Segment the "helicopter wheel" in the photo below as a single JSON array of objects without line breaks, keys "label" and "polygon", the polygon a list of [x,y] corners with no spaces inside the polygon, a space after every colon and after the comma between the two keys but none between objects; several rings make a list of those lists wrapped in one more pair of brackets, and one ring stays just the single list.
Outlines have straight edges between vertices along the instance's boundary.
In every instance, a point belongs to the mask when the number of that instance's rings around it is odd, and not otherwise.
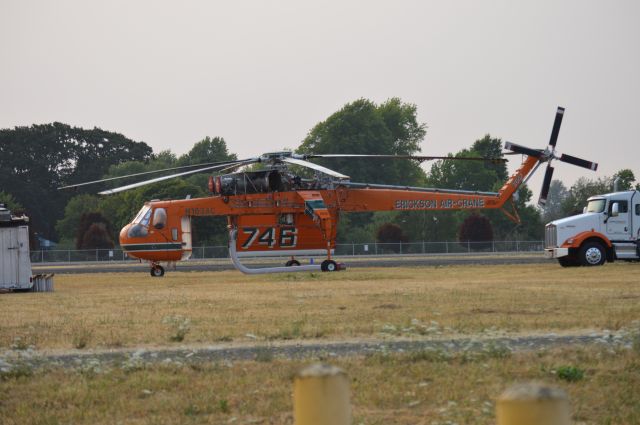
[{"label": "helicopter wheel", "polygon": [[286,268],[287,267],[296,266],[300,266],[300,263],[296,260],[290,260],[285,263]]},{"label": "helicopter wheel", "polygon": [[321,270],[331,272],[336,271],[338,270],[338,266],[336,262],[332,260],[324,260],[321,264]]},{"label": "helicopter wheel", "polygon": [[163,267],[159,265],[154,265],[150,270],[150,275],[153,277],[161,277],[164,275],[165,271]]}]

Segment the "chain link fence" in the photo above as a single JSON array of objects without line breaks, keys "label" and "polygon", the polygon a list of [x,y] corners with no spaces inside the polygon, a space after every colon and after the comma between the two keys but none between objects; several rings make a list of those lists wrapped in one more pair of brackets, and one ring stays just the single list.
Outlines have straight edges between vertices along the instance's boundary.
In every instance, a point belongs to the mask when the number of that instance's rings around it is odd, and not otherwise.
[{"label": "chain link fence", "polygon": [[[453,254],[496,253],[513,253],[542,252],[544,248],[544,241],[499,241],[477,242],[460,242],[456,241],[440,242],[382,243],[365,243],[336,244],[334,255],[339,256],[424,255]],[[31,263],[39,263],[104,262],[123,261],[138,261],[128,257],[120,247],[112,249],[80,250],[43,250],[31,251]],[[201,246],[193,248],[191,259],[217,259],[229,257],[227,246]]]}]

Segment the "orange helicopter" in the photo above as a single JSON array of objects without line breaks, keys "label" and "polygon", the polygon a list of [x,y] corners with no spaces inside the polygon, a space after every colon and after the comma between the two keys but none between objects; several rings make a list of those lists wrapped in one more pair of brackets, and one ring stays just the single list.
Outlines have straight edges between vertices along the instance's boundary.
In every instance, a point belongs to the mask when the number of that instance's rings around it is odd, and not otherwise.
[{"label": "orange helicopter", "polygon": [[[483,192],[372,184],[351,182],[348,176],[308,161],[314,158],[373,158],[415,160],[420,162],[430,160],[461,160],[504,161],[504,159],[484,158],[394,155],[338,154],[299,154],[288,151],[268,153],[256,158],[204,164],[199,168],[99,192],[106,195],[181,176],[208,171],[218,171],[217,175],[209,177],[208,187],[211,197],[146,202],[134,219],[121,230],[119,237],[121,247],[131,257],[149,261],[151,276],[163,276],[165,271],[161,263],[173,263],[190,258],[192,251],[191,216],[228,216],[230,257],[235,267],[243,273],[252,274],[303,271],[338,271],[345,267],[332,259],[340,213],[375,211],[501,209],[512,221],[521,222],[511,196],[525,183],[542,163],[548,163],[539,200],[540,206],[545,203],[554,169],[549,164],[555,159],[595,171],[598,164],[565,154],[556,156],[555,148],[565,108],[558,107],[548,147],[543,150],[529,148],[509,142],[505,142],[505,149],[524,156],[522,164],[497,192]],[[248,268],[239,259],[249,256],[290,256],[285,267]],[[304,179],[289,170],[288,165],[302,166],[315,171],[315,179]],[[301,265],[294,256],[315,256],[327,256],[320,264]],[[267,165],[265,170],[220,174],[255,163]],[[64,187],[73,187],[132,176],[130,175]],[[507,201],[511,201],[511,212],[504,208]]]}]

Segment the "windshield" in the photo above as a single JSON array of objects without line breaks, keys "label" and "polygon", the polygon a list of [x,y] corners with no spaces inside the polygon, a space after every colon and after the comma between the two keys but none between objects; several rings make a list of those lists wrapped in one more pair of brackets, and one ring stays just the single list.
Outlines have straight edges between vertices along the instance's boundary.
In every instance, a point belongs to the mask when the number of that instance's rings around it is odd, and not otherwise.
[{"label": "windshield", "polygon": [[605,210],[606,200],[604,199],[595,199],[589,201],[586,210],[586,212],[596,213],[600,213],[604,211]]},{"label": "windshield", "polygon": [[146,205],[142,207],[142,208],[138,213],[132,222],[135,223],[141,223],[141,221],[143,225],[147,225],[149,221],[150,215],[151,210],[149,206]]}]

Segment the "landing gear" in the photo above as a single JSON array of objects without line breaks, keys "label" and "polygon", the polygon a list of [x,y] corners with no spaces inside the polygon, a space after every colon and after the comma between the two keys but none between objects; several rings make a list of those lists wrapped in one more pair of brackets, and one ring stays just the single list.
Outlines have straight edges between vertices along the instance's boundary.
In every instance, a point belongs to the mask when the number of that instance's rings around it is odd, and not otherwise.
[{"label": "landing gear", "polygon": [[331,260],[324,260],[321,264],[321,270],[331,272],[339,270],[338,265],[335,261]]},{"label": "landing gear", "polygon": [[286,267],[299,266],[300,266],[300,262],[294,259],[290,259],[292,260],[288,260],[285,264]]},{"label": "landing gear", "polygon": [[150,275],[153,277],[161,277],[164,275],[165,271],[163,267],[158,264],[153,264],[150,270]]}]

